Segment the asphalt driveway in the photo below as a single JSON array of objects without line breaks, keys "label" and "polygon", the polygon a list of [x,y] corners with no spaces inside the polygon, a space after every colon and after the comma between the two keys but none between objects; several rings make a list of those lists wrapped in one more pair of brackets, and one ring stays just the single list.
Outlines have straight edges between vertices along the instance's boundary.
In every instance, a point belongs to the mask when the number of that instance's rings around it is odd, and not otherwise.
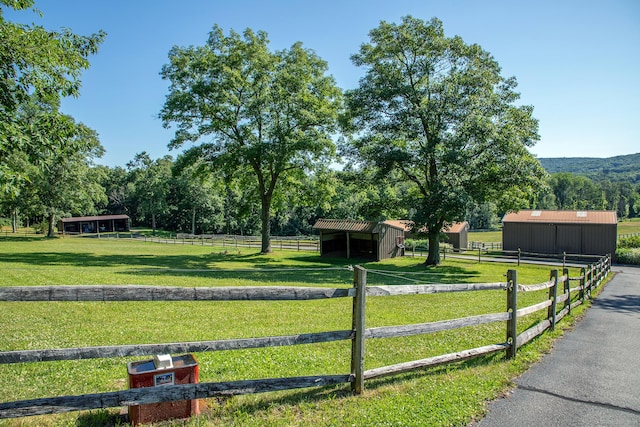
[{"label": "asphalt driveway", "polygon": [[507,397],[496,400],[489,405],[487,416],[477,423],[478,427],[516,426],[640,426],[640,268],[630,267],[614,267],[615,276],[605,287],[573,331],[568,332],[556,342],[552,351],[515,381],[517,386]]}]

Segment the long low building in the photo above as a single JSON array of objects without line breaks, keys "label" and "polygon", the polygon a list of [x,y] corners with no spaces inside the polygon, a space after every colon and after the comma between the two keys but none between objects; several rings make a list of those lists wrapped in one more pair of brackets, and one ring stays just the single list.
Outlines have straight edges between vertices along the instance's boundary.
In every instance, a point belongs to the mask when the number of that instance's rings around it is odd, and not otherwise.
[{"label": "long low building", "polygon": [[58,231],[63,234],[84,234],[108,232],[128,232],[130,229],[130,219],[128,215],[121,214],[119,215],[109,215],[95,216],[77,217],[63,218],[58,223]]},{"label": "long low building", "polygon": [[312,228],[320,232],[320,248],[321,256],[368,259],[377,261],[404,255],[404,238],[405,226],[396,221],[366,221],[331,219],[319,219]]},{"label": "long low building", "polygon": [[509,213],[504,216],[502,233],[503,249],[507,251],[513,251],[520,250],[526,252],[557,255],[562,253],[588,255],[615,255],[617,240],[617,215],[615,211],[574,211],[542,210],[522,210],[515,213]]}]

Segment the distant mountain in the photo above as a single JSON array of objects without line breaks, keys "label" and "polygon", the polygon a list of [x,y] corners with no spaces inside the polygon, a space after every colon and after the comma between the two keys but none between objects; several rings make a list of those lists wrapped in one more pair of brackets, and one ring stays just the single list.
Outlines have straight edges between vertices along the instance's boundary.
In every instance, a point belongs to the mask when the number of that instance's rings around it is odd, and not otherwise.
[{"label": "distant mountain", "polygon": [[539,158],[539,160],[548,173],[570,172],[579,175],[583,175],[588,177],[594,181],[599,181],[608,180],[616,182],[625,181],[635,183],[640,183],[640,153],[625,155],[606,158],[577,157],[565,158]]}]

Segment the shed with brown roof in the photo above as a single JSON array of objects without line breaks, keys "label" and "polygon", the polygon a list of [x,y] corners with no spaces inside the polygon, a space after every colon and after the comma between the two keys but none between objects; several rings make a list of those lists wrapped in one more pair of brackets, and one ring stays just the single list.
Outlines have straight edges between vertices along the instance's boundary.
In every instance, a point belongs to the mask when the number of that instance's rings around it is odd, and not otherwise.
[{"label": "shed with brown roof", "polygon": [[502,236],[504,250],[520,250],[527,252],[546,254],[558,254],[605,255],[610,254],[615,257],[617,238],[617,215],[615,211],[569,211],[547,210],[523,210],[516,213],[509,213],[504,216]]},{"label": "shed with brown roof", "polygon": [[441,231],[446,235],[448,243],[452,245],[453,249],[457,251],[461,250],[466,250],[468,246],[468,232],[470,227],[468,221],[464,221],[460,222],[455,222],[449,225],[445,225]]},{"label": "shed with brown roof", "polygon": [[[468,233],[470,226],[467,221],[462,221],[460,222],[456,222],[445,224],[441,231],[446,237],[446,242],[451,244],[454,250],[458,251],[461,250],[466,250],[468,246]],[[400,220],[396,221],[387,221],[387,223],[397,223],[405,228],[405,236],[408,238],[413,238],[418,234],[423,234],[428,232],[426,225],[414,231],[414,222],[410,220]]]},{"label": "shed with brown roof", "polygon": [[377,261],[404,255],[404,227],[399,223],[392,221],[365,221],[330,219],[319,219],[313,227],[320,232],[320,252],[322,256],[368,259]]},{"label": "shed with brown roof", "polygon": [[58,222],[58,231],[64,234],[80,234],[91,233],[112,232],[126,232],[130,230],[130,219],[128,215],[120,214],[118,215],[107,215],[64,218]]}]

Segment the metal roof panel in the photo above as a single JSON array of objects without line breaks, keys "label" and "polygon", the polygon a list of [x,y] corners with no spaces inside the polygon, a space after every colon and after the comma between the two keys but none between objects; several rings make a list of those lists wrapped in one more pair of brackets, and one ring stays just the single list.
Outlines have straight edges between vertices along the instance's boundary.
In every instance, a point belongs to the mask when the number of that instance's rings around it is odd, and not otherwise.
[{"label": "metal roof panel", "polygon": [[94,221],[105,220],[126,219],[129,219],[129,216],[124,214],[117,215],[109,215],[95,216],[77,217],[63,218],[60,220],[64,223],[71,222]]},{"label": "metal roof panel", "polygon": [[503,222],[518,223],[564,223],[609,224],[617,224],[617,215],[615,211],[597,211],[553,210],[523,210],[506,214],[503,218]]}]

